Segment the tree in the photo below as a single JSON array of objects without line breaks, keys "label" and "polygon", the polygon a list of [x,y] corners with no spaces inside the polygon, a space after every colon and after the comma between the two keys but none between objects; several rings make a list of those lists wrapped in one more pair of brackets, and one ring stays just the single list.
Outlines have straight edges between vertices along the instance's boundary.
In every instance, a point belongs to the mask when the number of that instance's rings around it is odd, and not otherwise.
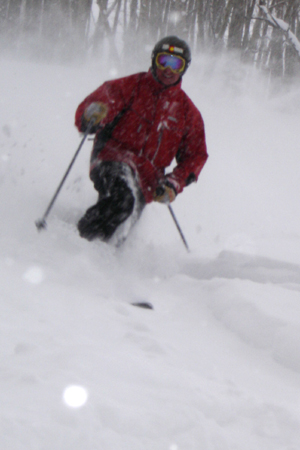
[{"label": "tree", "polygon": [[[107,51],[115,64],[120,64],[133,54],[136,60],[142,61],[145,56],[145,45],[153,45],[160,38],[169,34],[175,34],[187,40],[194,51],[209,50],[239,52],[243,61],[252,62],[256,67],[269,72],[275,77],[287,78],[295,75],[300,71],[299,51],[300,29],[300,0],[0,0],[0,33],[2,49],[30,54],[36,58],[58,59],[63,61],[84,58],[88,55],[100,56]],[[99,13],[96,17],[93,11],[97,5]]]}]

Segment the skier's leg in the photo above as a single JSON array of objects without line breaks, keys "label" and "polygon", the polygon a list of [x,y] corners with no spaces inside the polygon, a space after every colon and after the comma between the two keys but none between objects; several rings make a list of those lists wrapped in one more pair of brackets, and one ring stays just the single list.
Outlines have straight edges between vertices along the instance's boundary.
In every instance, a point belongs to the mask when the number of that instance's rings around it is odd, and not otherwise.
[{"label": "skier's leg", "polygon": [[130,215],[123,221],[117,227],[112,237],[111,241],[114,245],[118,246],[122,244],[126,239],[132,228],[137,221],[139,219],[146,204],[145,199],[133,170],[126,164],[122,163],[121,176],[122,179],[130,189],[134,199],[134,203],[132,211]]},{"label": "skier's leg", "polygon": [[[132,215],[132,225],[140,215],[145,203],[143,196],[133,174],[132,170],[125,163],[111,162],[102,162],[91,175],[91,178],[94,183],[95,188],[99,193],[99,199],[96,205],[89,208],[84,216],[77,224],[80,236],[92,241],[95,237],[106,241],[110,239],[118,227],[128,219]],[[126,235],[129,233],[130,226]]]}]

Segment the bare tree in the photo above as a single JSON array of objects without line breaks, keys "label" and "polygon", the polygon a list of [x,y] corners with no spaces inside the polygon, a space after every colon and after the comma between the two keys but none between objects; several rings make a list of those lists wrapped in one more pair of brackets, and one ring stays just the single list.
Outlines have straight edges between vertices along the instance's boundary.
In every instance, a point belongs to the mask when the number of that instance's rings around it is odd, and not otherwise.
[{"label": "bare tree", "polygon": [[145,45],[152,45],[160,38],[168,34],[175,34],[187,40],[195,51],[199,51],[208,48],[217,52],[226,50],[240,52],[242,59],[252,63],[275,76],[288,77],[299,72],[300,68],[298,45],[300,38],[300,0],[96,0],[99,13],[91,30],[91,20],[94,0],[0,0],[0,33],[2,49],[26,51],[34,56],[44,56],[63,60],[84,57],[88,52],[92,55],[101,55],[105,51],[116,64],[125,56],[134,54],[136,58],[142,60],[145,54]]},{"label": "bare tree", "polygon": [[296,31],[299,20],[299,12],[300,6],[298,1],[283,2],[280,4],[273,3],[270,8],[265,2],[261,0],[259,6],[264,15],[264,19],[271,30],[269,35],[270,35],[268,51],[268,67],[273,75],[282,77],[294,75],[296,72],[299,73],[300,54],[300,43],[296,35],[292,30]]}]

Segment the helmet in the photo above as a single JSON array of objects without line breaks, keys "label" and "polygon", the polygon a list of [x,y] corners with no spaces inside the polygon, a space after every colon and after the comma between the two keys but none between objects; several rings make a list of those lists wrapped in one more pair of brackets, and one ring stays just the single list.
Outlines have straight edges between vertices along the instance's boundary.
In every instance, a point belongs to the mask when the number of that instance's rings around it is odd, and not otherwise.
[{"label": "helmet", "polygon": [[155,46],[152,52],[152,71],[155,75],[156,71],[155,59],[158,53],[163,52],[167,52],[176,55],[181,56],[186,62],[184,70],[181,75],[185,73],[191,61],[191,52],[189,47],[187,43],[181,39],[176,36],[167,36],[159,41]]}]

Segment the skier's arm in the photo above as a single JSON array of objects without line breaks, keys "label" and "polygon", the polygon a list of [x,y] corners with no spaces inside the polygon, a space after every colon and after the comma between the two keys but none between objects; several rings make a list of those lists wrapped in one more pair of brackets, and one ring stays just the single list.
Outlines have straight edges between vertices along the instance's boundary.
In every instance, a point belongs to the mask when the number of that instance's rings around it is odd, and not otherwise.
[{"label": "skier's arm", "polygon": [[[96,90],[88,96],[85,99],[78,107],[75,116],[75,124],[79,131],[82,132],[86,129],[88,121],[89,113],[89,109],[93,109],[94,104],[102,106],[98,108],[102,110],[101,115],[103,116],[98,115],[98,125],[101,120],[101,124],[105,125],[107,123],[111,122],[116,115],[124,106],[124,99],[121,91],[119,87],[113,82],[106,82]],[[92,132],[96,132],[93,129]]]},{"label": "skier's arm", "polygon": [[198,110],[194,107],[193,109],[190,108],[187,113],[185,130],[179,149],[176,156],[177,165],[174,169],[173,172],[167,175],[167,180],[174,185],[177,193],[179,193],[187,186],[193,182],[197,181],[199,175],[208,157],[206,146],[204,125],[203,120]]}]

